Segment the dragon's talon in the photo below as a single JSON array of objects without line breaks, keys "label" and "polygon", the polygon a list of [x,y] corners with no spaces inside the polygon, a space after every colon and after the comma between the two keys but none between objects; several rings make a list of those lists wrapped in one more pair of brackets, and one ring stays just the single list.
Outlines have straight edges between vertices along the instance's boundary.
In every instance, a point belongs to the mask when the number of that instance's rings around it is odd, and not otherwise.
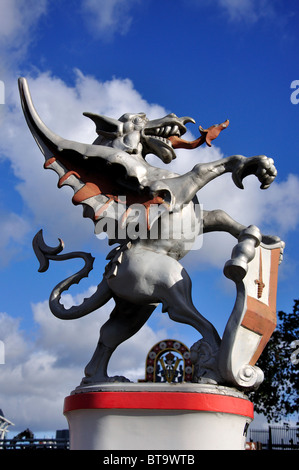
[{"label": "dragon's talon", "polygon": [[243,185],[242,180],[247,176],[251,174],[255,175],[261,183],[261,189],[267,189],[273,182],[277,175],[277,171],[275,167],[273,159],[268,157],[264,155],[249,158],[241,159],[239,163],[233,171],[232,176],[233,180],[237,187],[244,189]]},{"label": "dragon's talon", "polygon": [[89,377],[87,376],[82,379],[81,384],[82,386],[87,385],[91,385],[99,383],[131,383],[131,381],[125,377],[123,376],[117,376],[119,375],[109,377],[109,376],[104,375],[98,376],[94,375],[96,376],[91,376]]}]

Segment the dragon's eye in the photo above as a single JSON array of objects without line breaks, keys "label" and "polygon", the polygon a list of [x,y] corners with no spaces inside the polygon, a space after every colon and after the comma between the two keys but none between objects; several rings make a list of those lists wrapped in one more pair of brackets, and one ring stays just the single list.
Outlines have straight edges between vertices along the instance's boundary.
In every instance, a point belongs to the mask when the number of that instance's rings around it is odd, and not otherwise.
[{"label": "dragon's eye", "polygon": [[143,123],[144,119],[143,117],[139,116],[135,116],[133,120],[133,123],[138,125],[139,124]]}]

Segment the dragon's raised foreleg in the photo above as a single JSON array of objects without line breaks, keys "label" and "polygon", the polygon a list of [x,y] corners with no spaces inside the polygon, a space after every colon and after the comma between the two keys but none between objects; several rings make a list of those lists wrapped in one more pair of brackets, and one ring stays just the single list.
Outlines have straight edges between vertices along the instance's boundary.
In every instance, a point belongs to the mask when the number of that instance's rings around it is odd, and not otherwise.
[{"label": "dragon's raised foreleg", "polygon": [[231,173],[233,181],[238,188],[244,189],[242,181],[247,175],[255,175],[259,180],[261,184],[261,189],[267,189],[274,180],[277,174],[273,159],[267,157],[263,155],[251,157],[247,157],[240,155],[234,155],[214,162],[202,164],[196,164],[192,171],[194,178],[194,188],[196,192],[208,183],[217,177],[225,173]]},{"label": "dragon's raised foreleg", "polygon": [[85,262],[84,267],[79,271],[73,275],[62,281],[52,290],[49,300],[50,311],[57,317],[64,320],[81,318],[104,305],[112,298],[112,293],[108,286],[105,277],[98,286],[96,292],[91,296],[83,301],[81,305],[75,306],[67,309],[60,303],[61,293],[69,289],[71,285],[79,283],[82,278],[87,277],[93,266],[94,259],[89,253],[81,252],[75,252],[59,255],[64,246],[62,239],[57,247],[50,247],[45,244],[41,229],[35,236],[33,240],[33,248],[40,263],[39,272],[45,272],[49,266],[49,260],[60,261],[78,258],[82,258]]},{"label": "dragon's raised foreleg", "polygon": [[[179,210],[183,205],[188,203],[194,198],[198,191],[211,181],[220,176],[226,173],[231,173],[233,181],[238,188],[244,189],[242,181],[248,175],[255,175],[261,183],[261,189],[267,189],[274,180],[277,174],[273,159],[267,157],[263,155],[251,157],[247,157],[240,155],[234,155],[212,162],[195,165],[192,170],[183,175],[164,179],[163,182],[164,187],[168,186],[169,190],[175,197],[174,209]],[[151,185],[152,191],[158,190],[160,182],[158,181]]]}]

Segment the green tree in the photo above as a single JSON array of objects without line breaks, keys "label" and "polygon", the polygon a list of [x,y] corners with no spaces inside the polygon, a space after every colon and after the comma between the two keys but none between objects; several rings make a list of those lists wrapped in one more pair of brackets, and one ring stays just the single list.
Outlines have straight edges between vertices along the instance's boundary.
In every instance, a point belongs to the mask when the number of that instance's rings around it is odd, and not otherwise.
[{"label": "green tree", "polygon": [[263,371],[265,375],[264,381],[256,391],[250,392],[248,396],[254,404],[255,412],[263,415],[270,421],[279,421],[294,413],[298,413],[299,407],[299,305],[299,300],[294,300],[293,312],[288,314],[282,311],[278,311],[278,324],[266,347],[258,360],[257,364]]}]

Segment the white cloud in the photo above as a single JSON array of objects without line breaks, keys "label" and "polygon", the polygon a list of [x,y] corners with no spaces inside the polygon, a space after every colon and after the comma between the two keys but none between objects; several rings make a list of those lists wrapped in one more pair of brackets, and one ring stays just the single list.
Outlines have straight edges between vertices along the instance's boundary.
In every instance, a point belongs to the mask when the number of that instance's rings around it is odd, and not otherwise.
[{"label": "white cloud", "polygon": [[27,354],[29,349],[25,338],[20,333],[20,319],[15,319],[11,317],[5,313],[0,313],[0,328],[1,340],[4,344],[4,351],[5,361],[11,363],[9,364],[16,365],[18,362],[19,358]]},{"label": "white cloud", "polygon": [[31,229],[29,221],[19,215],[12,212],[10,213],[3,210],[2,212],[0,209],[0,230],[1,236],[0,259],[0,266],[2,267],[7,265],[12,259],[19,255],[22,255],[22,250],[25,246],[28,241],[27,235],[28,235]]},{"label": "white cloud", "polygon": [[219,7],[220,9],[228,18],[230,22],[246,24],[253,24],[263,19],[271,20],[277,18],[275,1],[265,0],[187,0],[194,7],[198,6],[203,7],[208,7],[213,8],[215,13],[215,7]]},{"label": "white cloud", "polygon": [[[6,417],[15,424],[15,428],[9,428],[10,432],[20,431],[28,427],[36,432],[66,428],[67,424],[62,414],[63,400],[75,387],[79,385],[84,374],[84,367],[90,359],[97,343],[100,327],[108,318],[113,306],[111,302],[101,309],[84,318],[72,321],[63,321],[55,318],[49,310],[48,301],[32,304],[35,325],[34,332],[30,338],[22,331],[20,320],[11,317],[5,313],[0,314],[0,327],[1,339],[5,347],[5,364],[0,364],[0,402]],[[151,347],[157,342],[170,336],[165,326],[154,331],[146,324],[136,335],[119,347],[114,354],[109,365],[109,375],[124,375],[134,381],[144,378],[144,369],[146,356]],[[90,295],[95,288],[90,288],[88,291],[74,297],[69,294],[66,300],[66,305],[75,303]]]},{"label": "white cloud", "polygon": [[224,8],[228,15],[231,21],[236,21],[255,22],[263,18],[268,17],[272,17],[274,12],[273,9],[273,5],[267,0],[218,0],[219,5]]},{"label": "white cloud", "polygon": [[31,41],[33,29],[42,15],[46,13],[48,0],[0,0],[0,45],[2,66],[4,61],[11,64],[13,60],[22,58],[27,50],[27,48]]},{"label": "white cloud", "polygon": [[24,38],[21,37],[23,32],[27,35],[31,26],[39,20],[40,16],[46,12],[47,0],[40,0],[37,2],[34,0],[1,0],[0,5],[0,39],[10,42],[17,40],[20,44]]},{"label": "white cloud", "polygon": [[109,0],[108,2],[104,0],[84,0],[82,3],[82,7],[87,24],[92,33],[96,36],[100,36],[107,40],[111,40],[116,33],[122,35],[127,33],[131,26],[133,18],[132,9],[136,4],[140,3],[140,0]]},{"label": "white cloud", "polygon": [[265,196],[265,202],[261,216],[269,225],[271,224],[277,227],[280,232],[284,235],[291,231],[295,230],[298,226],[299,214],[299,179],[297,175],[289,174],[286,180],[279,183],[274,182],[271,188]]}]

